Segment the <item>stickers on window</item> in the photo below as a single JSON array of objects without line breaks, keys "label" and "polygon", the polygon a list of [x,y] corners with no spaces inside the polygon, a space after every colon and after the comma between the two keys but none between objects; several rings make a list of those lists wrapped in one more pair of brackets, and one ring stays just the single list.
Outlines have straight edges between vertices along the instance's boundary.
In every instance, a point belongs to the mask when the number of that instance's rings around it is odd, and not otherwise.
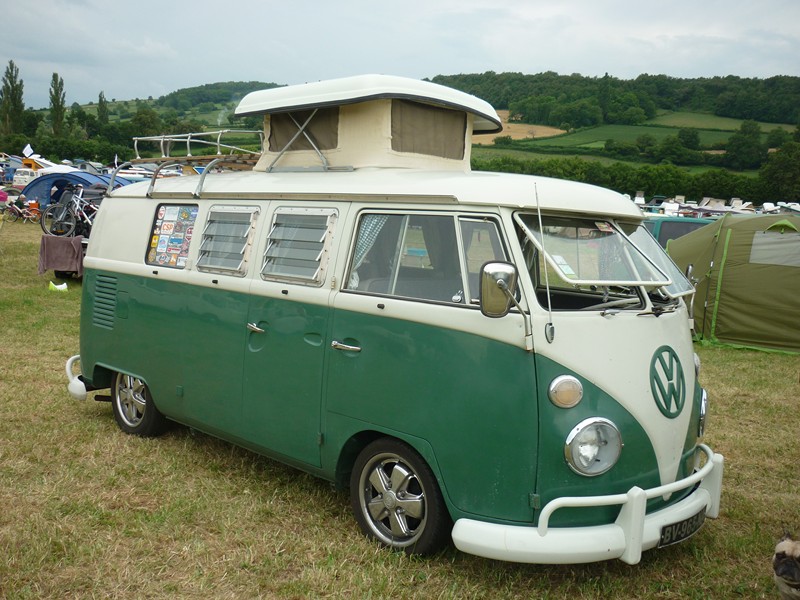
[{"label": "stickers on window", "polygon": [[595,225],[598,230],[605,233],[614,233],[614,230],[609,223],[605,222],[595,222]]},{"label": "stickers on window", "polygon": [[198,212],[198,205],[162,205],[157,206],[145,259],[146,264],[176,268],[185,268],[190,247],[194,225]]},{"label": "stickers on window", "polygon": [[566,275],[575,275],[574,271],[564,257],[560,255],[553,255],[552,257],[554,262],[558,265],[559,269]]}]

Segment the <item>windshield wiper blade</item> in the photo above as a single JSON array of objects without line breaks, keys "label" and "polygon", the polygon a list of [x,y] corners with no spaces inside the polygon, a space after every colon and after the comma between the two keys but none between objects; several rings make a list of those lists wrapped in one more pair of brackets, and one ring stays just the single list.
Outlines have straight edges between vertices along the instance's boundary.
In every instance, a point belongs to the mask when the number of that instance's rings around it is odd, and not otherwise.
[{"label": "windshield wiper blade", "polygon": [[652,305],[651,310],[642,312],[637,314],[637,316],[645,316],[652,315],[657,317],[663,314],[668,313],[674,312],[677,310],[678,304],[672,304],[667,306],[662,306]]}]

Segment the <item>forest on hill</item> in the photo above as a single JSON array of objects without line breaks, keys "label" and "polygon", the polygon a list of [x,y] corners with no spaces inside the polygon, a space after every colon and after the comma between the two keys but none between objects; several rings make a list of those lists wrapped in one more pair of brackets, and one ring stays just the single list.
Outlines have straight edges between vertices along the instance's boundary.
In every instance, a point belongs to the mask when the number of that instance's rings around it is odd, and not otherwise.
[{"label": "forest on hill", "polygon": [[596,125],[603,123],[636,124],[655,117],[658,109],[706,113],[742,120],[796,124],[800,123],[800,77],[778,76],[766,79],[744,78],[733,76],[689,79],[643,74],[632,80],[625,80],[612,77],[589,77],[576,74],[563,76],[551,71],[533,75],[488,72],[481,74],[441,75],[432,78],[433,82],[464,91],[484,99],[496,109],[508,109],[525,122],[561,126],[566,122],[573,127]]},{"label": "forest on hill", "polygon": [[[515,139],[502,135],[478,146],[473,154],[473,168],[558,176],[603,185],[628,194],[642,189],[647,194],[729,197],[738,196],[755,201],[800,199],[800,77],[742,78],[734,76],[693,79],[644,74],[632,80],[578,75],[503,73],[489,72],[478,74],[438,75],[430,80],[483,98],[499,110],[507,110],[515,122],[554,126],[566,133],[550,138]],[[238,101],[250,91],[281,86],[273,82],[219,82],[177,90],[156,99],[107,100],[101,92],[96,103],[64,105],[64,81],[54,72],[50,90],[51,108],[43,110],[24,109],[21,77],[13,61],[9,61],[0,88],[0,151],[18,155],[29,142],[38,153],[55,160],[82,158],[107,163],[134,157],[132,137],[224,129],[261,129],[259,117],[237,118],[232,114]]]}]

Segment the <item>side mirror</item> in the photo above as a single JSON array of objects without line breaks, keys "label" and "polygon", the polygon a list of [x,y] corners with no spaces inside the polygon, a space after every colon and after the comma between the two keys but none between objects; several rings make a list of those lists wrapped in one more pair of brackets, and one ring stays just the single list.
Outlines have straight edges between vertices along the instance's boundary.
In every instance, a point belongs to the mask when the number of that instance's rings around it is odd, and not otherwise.
[{"label": "side mirror", "polygon": [[481,267],[480,294],[480,307],[483,314],[488,317],[497,318],[505,316],[508,312],[512,303],[515,303],[514,298],[517,286],[517,270],[513,264],[505,262],[488,262]]}]

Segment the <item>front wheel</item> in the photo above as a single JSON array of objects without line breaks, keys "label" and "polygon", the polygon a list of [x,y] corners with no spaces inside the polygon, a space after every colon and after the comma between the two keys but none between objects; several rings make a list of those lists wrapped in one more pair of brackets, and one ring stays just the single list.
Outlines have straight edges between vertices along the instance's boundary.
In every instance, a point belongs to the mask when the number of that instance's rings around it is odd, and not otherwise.
[{"label": "front wheel", "polygon": [[403,442],[389,438],[382,438],[371,443],[361,452],[355,462],[350,480],[351,505],[357,522],[365,535],[376,539],[385,546],[412,554],[426,555],[435,553],[444,547],[448,541],[452,524],[436,479],[429,466],[415,450]]},{"label": "front wheel", "polygon": [[161,434],[166,429],[167,419],[158,411],[153,402],[152,397],[147,386],[141,379],[121,373],[116,373],[112,389],[112,402],[115,419],[118,425],[124,432],[145,437],[153,437]]},{"label": "front wheel", "polygon": [[75,230],[77,223],[77,218],[67,205],[55,204],[46,208],[41,216],[40,225],[45,234],[57,236],[70,236]]}]

